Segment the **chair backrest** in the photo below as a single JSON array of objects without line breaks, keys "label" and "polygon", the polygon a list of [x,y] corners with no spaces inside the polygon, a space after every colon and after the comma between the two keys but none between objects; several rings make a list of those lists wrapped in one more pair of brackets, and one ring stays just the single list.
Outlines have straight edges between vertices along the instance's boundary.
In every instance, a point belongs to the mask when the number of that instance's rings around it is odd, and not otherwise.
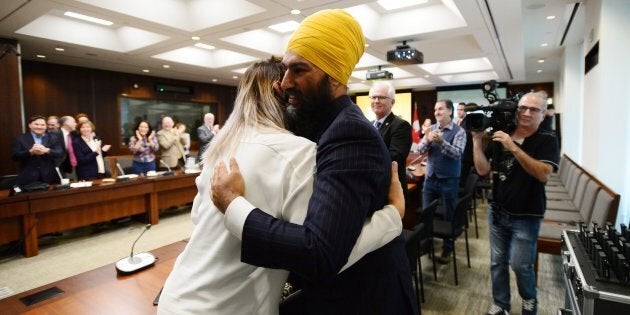
[{"label": "chair backrest", "polygon": [[564,167],[565,168],[567,166],[566,159],[564,155],[563,154],[560,158],[558,170],[559,173],[561,173]]},{"label": "chair backrest", "polygon": [[568,178],[573,172],[577,167],[572,163],[566,163],[568,164],[564,171],[560,173],[560,178],[563,184],[566,185],[568,182]]},{"label": "chair backrest", "polygon": [[585,222],[590,222],[594,203],[598,192],[600,188],[598,184],[592,180],[587,183],[581,203],[579,207],[580,213]]},{"label": "chair backrest", "polygon": [[420,219],[418,223],[424,223],[425,225],[422,235],[420,237],[421,240],[428,239],[432,239],[433,235],[433,226],[434,214],[436,210],[439,203],[437,199],[432,202],[425,208],[423,209],[421,214],[415,216]]},{"label": "chair backrest", "polygon": [[419,223],[414,227],[413,231],[409,231],[405,230],[403,233],[405,234],[405,246],[407,255],[409,260],[410,266],[414,266],[417,262],[417,258],[419,254],[419,243],[422,235],[425,229],[425,223]]},{"label": "chair backrest", "polygon": [[579,179],[576,189],[575,194],[574,194],[572,199],[574,204],[578,208],[580,207],[586,187],[588,182],[592,181],[591,180],[586,174],[582,174]]},{"label": "chair backrest", "polygon": [[593,206],[593,209],[590,221],[595,221],[602,225],[606,223],[612,202],[613,202],[613,196],[609,195],[607,191],[601,188],[598,193]]},{"label": "chair backrest", "polygon": [[476,173],[473,172],[467,176],[466,182],[464,186],[463,194],[473,194],[479,177]]},{"label": "chair backrest", "polygon": [[468,210],[471,206],[472,198],[472,194],[468,193],[458,199],[456,204],[455,211],[453,217],[452,223],[454,228],[462,226],[468,227]]},{"label": "chair backrest", "polygon": [[586,176],[588,176],[581,171],[581,170],[576,168],[573,175],[569,178],[569,182],[568,185],[565,185],[567,191],[570,197],[572,198],[574,197],[576,193],[577,185],[580,179]]},{"label": "chair backrest", "polygon": [[436,210],[439,203],[439,199],[434,199],[426,208],[418,207],[416,210],[416,224],[418,224],[422,222],[432,222],[433,220],[434,214]]}]

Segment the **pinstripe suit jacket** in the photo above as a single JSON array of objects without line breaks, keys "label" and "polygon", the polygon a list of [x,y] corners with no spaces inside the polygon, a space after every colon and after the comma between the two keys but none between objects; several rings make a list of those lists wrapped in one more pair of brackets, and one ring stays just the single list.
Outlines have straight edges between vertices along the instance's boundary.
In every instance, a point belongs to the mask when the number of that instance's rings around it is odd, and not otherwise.
[{"label": "pinstripe suit jacket", "polygon": [[410,269],[404,246],[404,241],[400,235],[389,243],[367,255],[342,273],[337,273],[345,263],[360,233],[365,219],[386,204],[389,181],[391,175],[389,154],[381,137],[347,95],[333,101],[328,124],[320,135],[317,144],[315,185],[304,224],[298,225],[279,220],[256,208],[248,215],[243,229],[241,261],[259,266],[286,269],[304,278],[305,308],[312,314],[418,314],[412,286]]}]

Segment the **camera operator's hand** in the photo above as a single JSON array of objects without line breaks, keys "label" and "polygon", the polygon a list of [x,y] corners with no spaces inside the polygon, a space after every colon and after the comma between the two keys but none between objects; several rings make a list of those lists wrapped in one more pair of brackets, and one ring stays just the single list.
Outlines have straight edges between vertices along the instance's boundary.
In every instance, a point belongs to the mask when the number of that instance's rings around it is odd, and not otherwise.
[{"label": "camera operator's hand", "polygon": [[471,136],[472,134],[473,141],[478,140],[482,140],[484,133],[485,132],[471,131]]},{"label": "camera operator's hand", "polygon": [[505,149],[509,150],[510,152],[514,152],[518,147],[513,141],[510,135],[502,131],[497,131],[492,134],[492,140],[501,143]]}]

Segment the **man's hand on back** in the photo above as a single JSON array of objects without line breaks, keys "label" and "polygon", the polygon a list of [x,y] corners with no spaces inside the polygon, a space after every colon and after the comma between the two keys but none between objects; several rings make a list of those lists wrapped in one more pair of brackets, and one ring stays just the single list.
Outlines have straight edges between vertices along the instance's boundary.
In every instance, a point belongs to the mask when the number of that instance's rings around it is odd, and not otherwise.
[{"label": "man's hand on back", "polygon": [[213,202],[219,210],[220,212],[224,213],[232,201],[238,197],[244,195],[244,181],[239,169],[238,165],[235,159],[231,157],[230,162],[230,172],[228,172],[225,163],[221,161],[215,165],[211,188]]}]

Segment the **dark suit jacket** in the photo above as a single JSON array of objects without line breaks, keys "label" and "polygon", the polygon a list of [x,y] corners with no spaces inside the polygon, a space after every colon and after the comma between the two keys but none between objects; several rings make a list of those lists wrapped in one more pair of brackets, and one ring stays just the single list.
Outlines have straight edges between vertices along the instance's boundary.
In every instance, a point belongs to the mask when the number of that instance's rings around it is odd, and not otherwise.
[{"label": "dark suit jacket", "polygon": [[241,258],[243,262],[264,267],[286,269],[302,277],[304,281],[305,309],[312,314],[418,314],[417,306],[413,292],[410,269],[405,250],[403,237],[399,236],[391,242],[365,256],[355,264],[340,274],[337,273],[345,263],[361,231],[365,219],[386,204],[390,175],[390,161],[388,151],[378,133],[348,96],[344,96],[327,105],[331,108],[329,121],[317,141],[316,171],[314,192],[310,200],[304,225],[298,225],[282,221],[256,209],[248,215],[243,229]]},{"label": "dark suit jacket", "polygon": [[406,170],[406,160],[411,148],[412,142],[411,126],[408,122],[392,113],[390,113],[385,119],[379,130],[379,132],[389,150],[391,160],[398,162],[398,176],[406,196],[407,189]]},{"label": "dark suit jacket", "polygon": [[55,159],[61,156],[61,145],[57,142],[57,137],[53,137],[48,134],[44,134],[41,144],[50,149],[50,153],[43,155],[30,155],[29,151],[35,143],[30,131],[25,133],[17,136],[12,147],[12,159],[20,164],[20,169],[16,181],[16,185],[23,185],[37,181],[44,182],[49,184],[59,182],[59,178],[56,174],[55,165]]},{"label": "dark suit jacket", "polygon": [[98,165],[96,159],[98,153],[93,151],[83,139],[82,137],[77,135],[72,135],[72,143],[75,155],[77,159],[76,174],[78,180],[90,180],[99,178],[98,169]]},{"label": "dark suit jacket", "polygon": [[58,143],[60,144],[61,151],[61,155],[55,159],[55,166],[59,168],[61,172],[66,173],[72,173],[72,168],[68,157],[68,153],[65,147],[65,139],[63,139],[63,135],[62,131],[57,131],[55,132],[48,132],[48,134],[56,138]]},{"label": "dark suit jacket", "polygon": [[210,129],[204,125],[202,125],[197,128],[197,133],[199,140],[200,144],[199,145],[199,150],[197,160],[200,161],[203,153],[205,151],[206,147],[214,137],[214,133],[211,131],[212,127],[210,127]]}]

